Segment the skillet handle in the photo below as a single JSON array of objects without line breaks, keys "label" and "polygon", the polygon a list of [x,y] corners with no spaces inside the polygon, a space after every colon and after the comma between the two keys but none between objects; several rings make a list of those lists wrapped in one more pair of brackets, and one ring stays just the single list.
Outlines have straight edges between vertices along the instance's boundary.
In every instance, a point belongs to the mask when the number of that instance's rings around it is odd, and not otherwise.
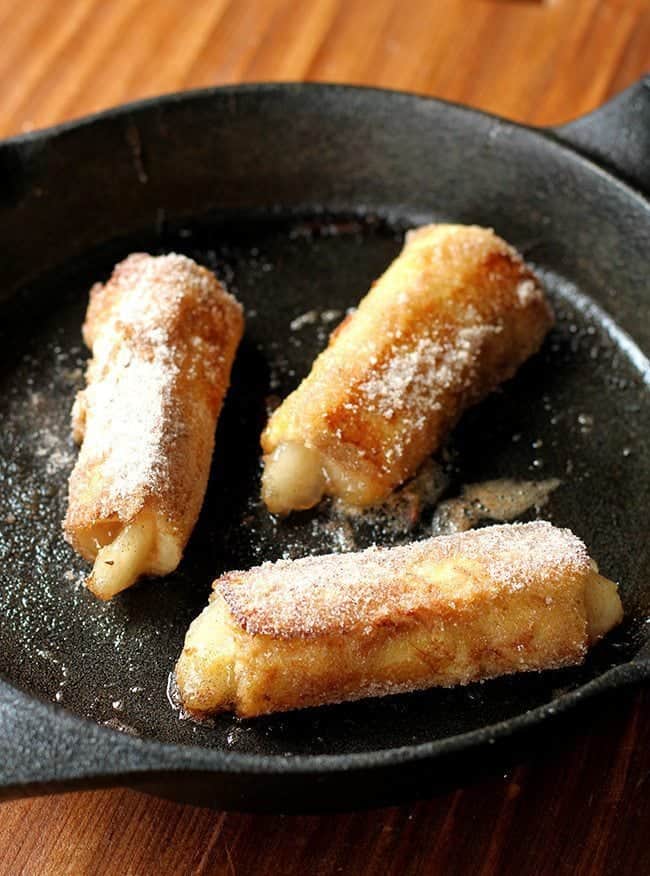
[{"label": "skillet handle", "polygon": [[[0,804],[3,800],[48,793],[137,783],[141,776],[158,775],[173,759],[163,746],[83,720],[50,703],[41,701],[14,688],[0,678]],[[181,752],[180,765],[175,761],[174,767],[184,769],[186,754]]]},{"label": "skillet handle", "polygon": [[550,129],[555,136],[627,181],[646,195],[650,197],[650,73],[600,108],[570,123]]},{"label": "skillet handle", "polygon": [[53,706],[30,697],[0,680],[0,800],[56,790],[63,790],[88,768],[92,774],[95,759],[101,750],[108,763],[112,762],[111,752],[106,750],[105,742],[97,732],[100,728],[89,725],[87,734],[80,732],[81,722],[69,718],[61,709],[57,712]]}]

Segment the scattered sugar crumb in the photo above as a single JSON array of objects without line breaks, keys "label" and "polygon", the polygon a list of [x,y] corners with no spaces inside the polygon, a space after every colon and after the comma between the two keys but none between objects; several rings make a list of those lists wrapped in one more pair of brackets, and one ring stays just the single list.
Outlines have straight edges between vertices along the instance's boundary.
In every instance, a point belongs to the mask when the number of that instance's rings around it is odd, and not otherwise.
[{"label": "scattered sugar crumb", "polygon": [[316,323],[318,319],[318,311],[314,309],[306,312],[293,319],[290,323],[290,327],[291,331],[298,331],[306,325],[310,325]]},{"label": "scattered sugar crumb", "polygon": [[516,292],[519,303],[522,307],[528,306],[530,304],[534,301],[540,301],[544,298],[544,293],[538,284],[533,279],[525,279],[518,284]]}]

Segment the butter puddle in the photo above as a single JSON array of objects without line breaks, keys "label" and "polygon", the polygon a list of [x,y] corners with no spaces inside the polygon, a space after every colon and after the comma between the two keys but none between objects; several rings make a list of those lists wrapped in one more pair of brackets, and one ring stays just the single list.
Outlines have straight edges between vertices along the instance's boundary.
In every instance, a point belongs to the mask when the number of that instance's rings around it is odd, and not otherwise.
[{"label": "butter puddle", "polygon": [[532,507],[541,508],[546,504],[550,495],[561,483],[560,479],[553,478],[540,481],[520,481],[509,479],[493,480],[464,486],[459,497],[443,501],[437,507],[432,520],[432,535],[443,535],[470,530],[482,520],[506,522],[514,520]]}]

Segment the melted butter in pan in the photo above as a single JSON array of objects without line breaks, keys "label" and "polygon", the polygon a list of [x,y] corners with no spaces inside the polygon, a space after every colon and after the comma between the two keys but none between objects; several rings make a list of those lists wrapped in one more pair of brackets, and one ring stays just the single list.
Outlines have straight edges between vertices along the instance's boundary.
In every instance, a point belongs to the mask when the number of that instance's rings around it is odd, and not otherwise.
[{"label": "melted butter in pan", "polygon": [[441,502],[436,509],[432,523],[433,535],[442,535],[469,530],[478,524],[481,520],[512,521],[533,507],[542,507],[547,501],[551,493],[560,485],[561,481],[555,478],[539,481],[523,481],[508,479],[493,480],[464,486],[459,497]]}]

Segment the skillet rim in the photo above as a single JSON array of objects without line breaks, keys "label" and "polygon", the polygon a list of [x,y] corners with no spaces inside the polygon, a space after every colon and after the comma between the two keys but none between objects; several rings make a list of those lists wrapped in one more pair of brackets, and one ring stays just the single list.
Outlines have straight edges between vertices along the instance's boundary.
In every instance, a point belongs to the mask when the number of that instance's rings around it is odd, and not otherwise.
[{"label": "skillet rim", "polygon": [[[632,686],[650,678],[650,657],[619,664],[587,683],[547,703],[505,720],[464,733],[417,744],[369,752],[307,755],[249,754],[190,744],[166,743],[144,737],[130,735],[75,714],[64,707],[29,694],[0,677],[0,695],[2,686],[9,687],[41,714],[37,717],[46,717],[59,725],[63,721],[70,726],[61,728],[66,732],[72,727],[87,733],[89,727],[106,740],[120,738],[122,748],[130,748],[134,754],[160,756],[160,762],[128,765],[104,763],[100,769],[75,772],[73,763],[61,776],[56,771],[24,782],[0,784],[0,800],[3,791],[49,782],[62,783],[107,778],[117,779],[157,772],[169,773],[194,771],[256,775],[260,774],[306,776],[315,774],[340,774],[358,770],[412,766],[422,762],[429,764],[462,753],[474,752],[485,745],[505,741],[527,730],[531,730],[554,718],[564,717],[580,705],[600,696]],[[165,759],[167,755],[180,756],[180,762],[172,763]]]},{"label": "skillet rim", "polygon": [[[551,716],[568,714],[583,702],[600,695],[650,679],[650,658],[650,654],[613,667],[585,684],[542,705],[505,720],[463,733],[411,745],[366,752],[335,754],[292,755],[239,753],[190,744],[164,743],[146,737],[133,737],[78,715],[57,704],[42,699],[15,685],[0,674],[0,718],[3,710],[2,690],[26,700],[37,719],[65,738],[75,732],[81,737],[91,729],[107,742],[119,738],[122,748],[137,754],[157,757],[157,762],[125,767],[122,763],[111,764],[104,751],[102,768],[75,771],[73,762],[59,775],[54,762],[48,776],[43,775],[43,764],[36,765],[41,777],[26,782],[6,783],[0,778],[0,789],[7,790],[52,781],[61,785],[67,782],[106,778],[117,779],[144,773],[189,771],[287,775],[336,774],[356,769],[369,770],[425,762],[430,764],[458,753],[473,751],[489,743],[500,742],[548,721]],[[365,94],[381,99],[410,101],[422,106],[437,104],[443,109],[471,118],[487,119],[509,130],[520,131],[542,140],[546,149],[558,149],[564,158],[567,153],[590,174],[595,174],[640,204],[641,209],[650,210],[650,198],[639,189],[586,155],[567,138],[561,127],[539,128],[517,122],[474,108],[419,93],[371,86],[324,82],[278,82],[245,83],[172,92],[119,105],[66,122],[0,140],[0,151],[7,149],[25,150],[32,146],[91,126],[134,115],[153,108],[246,94],[281,95],[299,95]],[[633,336],[634,345],[641,348]]]},{"label": "skillet rim", "polygon": [[126,116],[165,104],[189,103],[219,95],[237,94],[311,91],[315,94],[319,92],[365,93],[392,99],[414,100],[422,104],[434,104],[472,116],[491,120],[509,128],[521,130],[542,138],[546,144],[553,144],[561,150],[568,151],[591,171],[603,176],[611,183],[621,187],[640,199],[643,206],[650,207],[650,192],[646,194],[638,187],[622,178],[615,170],[606,168],[575,145],[567,134],[568,128],[576,122],[593,118],[623,95],[639,86],[650,82],[650,74],[601,106],[586,114],[568,122],[549,126],[534,126],[504,117],[461,103],[431,96],[420,92],[366,85],[323,81],[293,81],[289,80],[259,81],[213,86],[168,92],[119,104],[63,122],[0,139],[0,150],[8,147],[20,149],[99,123]]}]

